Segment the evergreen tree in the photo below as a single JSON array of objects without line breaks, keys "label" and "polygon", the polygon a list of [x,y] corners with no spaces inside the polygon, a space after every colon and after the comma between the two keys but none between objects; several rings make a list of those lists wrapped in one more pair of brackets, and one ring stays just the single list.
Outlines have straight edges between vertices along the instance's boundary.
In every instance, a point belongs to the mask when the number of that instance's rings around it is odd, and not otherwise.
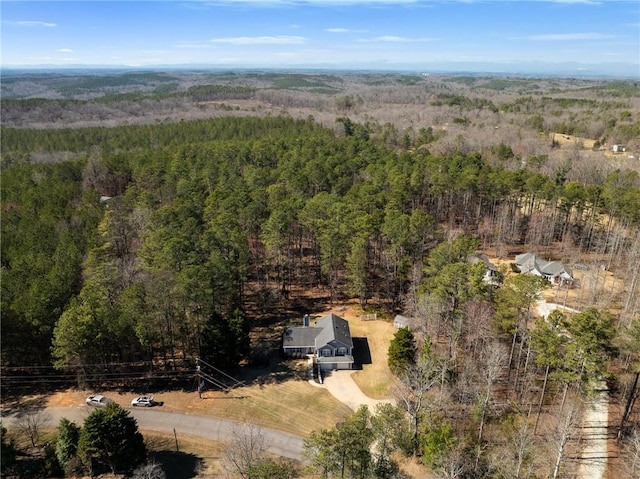
[{"label": "evergreen tree", "polygon": [[146,461],[146,449],[142,435],[138,430],[137,422],[128,412],[115,403],[110,403],[103,409],[97,409],[86,418],[80,434],[78,446],[78,455],[90,471],[94,471],[96,467],[105,466],[109,467],[112,472],[129,472]]},{"label": "evergreen tree", "polygon": [[63,468],[67,465],[72,458],[76,455],[80,433],[80,428],[74,423],[65,418],[62,418],[58,426],[57,431],[56,450],[55,450],[58,461]]},{"label": "evergreen tree", "polygon": [[401,375],[407,368],[407,367],[415,362],[416,346],[414,335],[410,329],[406,327],[403,327],[398,329],[390,343],[388,351],[388,364],[392,372],[397,375]]},{"label": "evergreen tree", "polygon": [[249,351],[249,324],[246,316],[241,310],[236,310],[226,316],[216,315],[212,316],[205,326],[201,336],[201,343],[200,356],[206,361],[223,370],[230,370],[236,367],[241,359],[245,358]]},{"label": "evergreen tree", "polygon": [[372,468],[371,446],[374,438],[370,424],[370,414],[366,406],[362,406],[359,410],[333,429],[323,429],[319,431],[313,431],[311,435],[304,440],[303,454],[309,461],[313,468],[321,471],[322,478],[333,476],[337,477],[368,478]]},{"label": "evergreen tree", "polygon": [[258,462],[254,465],[250,467],[246,474],[247,479],[294,479],[299,477],[299,472],[294,463],[284,460],[265,459]]},{"label": "evergreen tree", "polygon": [[15,463],[16,459],[16,450],[15,446],[13,442],[8,440],[6,436],[7,431],[5,427],[0,424],[0,470],[3,475],[8,472]]}]

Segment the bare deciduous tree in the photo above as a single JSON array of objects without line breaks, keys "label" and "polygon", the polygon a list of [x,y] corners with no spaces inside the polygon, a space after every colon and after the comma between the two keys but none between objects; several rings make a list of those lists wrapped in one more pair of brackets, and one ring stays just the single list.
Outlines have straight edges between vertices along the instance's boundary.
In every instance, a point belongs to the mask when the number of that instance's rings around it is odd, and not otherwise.
[{"label": "bare deciduous tree", "polygon": [[484,352],[483,357],[481,373],[484,389],[482,397],[483,399],[478,437],[478,441],[482,442],[482,436],[485,423],[487,410],[491,399],[491,393],[496,380],[498,379],[506,363],[507,357],[502,345],[497,341],[488,344]]},{"label": "bare deciduous tree", "polygon": [[497,447],[492,451],[491,458],[492,465],[498,473],[497,476],[507,478],[519,479],[525,477],[530,477],[532,471],[536,466],[535,462],[536,458],[536,443],[531,426],[526,418],[521,418],[514,426],[509,428],[503,435],[506,439],[504,443]]},{"label": "bare deciduous tree", "polygon": [[636,429],[622,444],[622,449],[625,453],[620,456],[622,460],[622,472],[627,477],[637,477],[640,473],[640,430]]},{"label": "bare deciduous tree", "polygon": [[446,363],[434,355],[428,354],[422,354],[416,363],[406,368],[400,382],[396,384],[395,393],[397,400],[408,413],[411,418],[411,430],[414,446],[417,446],[418,436],[420,428],[420,420],[427,405],[426,396],[429,391],[438,384],[442,382],[446,368]]},{"label": "bare deciduous tree", "polygon": [[161,465],[155,462],[150,462],[136,469],[133,473],[132,479],[166,479],[166,475]]},{"label": "bare deciduous tree", "polygon": [[570,402],[569,406],[561,411],[558,417],[555,427],[549,435],[548,444],[550,448],[551,457],[554,457],[551,476],[554,479],[559,477],[568,455],[568,450],[573,431],[579,424],[581,416],[581,408],[579,402],[579,398]]},{"label": "bare deciduous tree", "polygon": [[27,438],[28,438],[32,446],[35,447],[42,432],[42,429],[50,422],[51,418],[50,414],[44,411],[30,411],[17,421],[17,428],[19,432]]},{"label": "bare deciduous tree", "polygon": [[257,425],[250,423],[245,423],[234,428],[233,433],[233,438],[229,445],[225,448],[224,453],[226,461],[225,468],[230,471],[238,473],[242,478],[247,478],[250,469],[264,459],[267,448],[266,441],[261,428]]}]

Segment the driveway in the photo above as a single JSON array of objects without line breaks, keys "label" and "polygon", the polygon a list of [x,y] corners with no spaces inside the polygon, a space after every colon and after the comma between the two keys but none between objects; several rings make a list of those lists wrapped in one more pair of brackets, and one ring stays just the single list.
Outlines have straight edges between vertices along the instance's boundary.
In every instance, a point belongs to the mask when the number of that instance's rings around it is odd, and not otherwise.
[{"label": "driveway", "polygon": [[[129,409],[130,413],[137,421],[140,430],[153,430],[171,434],[175,432],[179,445],[181,435],[186,435],[200,437],[216,441],[229,442],[234,439],[234,431],[241,424],[228,420],[182,413],[166,412],[159,408],[153,409]],[[270,429],[260,428],[269,452],[278,456],[302,461],[303,438]],[[51,407],[44,410],[50,417],[47,426],[56,427],[60,419],[64,417],[81,425],[86,417],[95,409],[88,406],[80,406],[76,407]],[[2,421],[5,426],[9,426],[19,420],[19,416],[15,414],[2,415]]]},{"label": "driveway", "polygon": [[[596,394],[590,400],[583,419],[581,435],[583,443],[582,450],[577,460],[579,464],[577,476],[578,479],[603,479],[606,474],[608,455],[608,442],[609,438],[608,427],[608,413],[609,401],[607,387],[605,382],[601,382],[595,390]],[[558,304],[549,303],[542,299],[537,302],[536,306],[539,314],[546,318],[553,311],[557,309],[564,312],[576,313],[580,311]]]},{"label": "driveway", "polygon": [[545,318],[547,318],[549,314],[553,311],[557,309],[564,312],[576,313],[580,311],[573,309],[559,304],[546,302],[543,298],[536,303],[536,308],[539,314]]},{"label": "driveway", "polygon": [[379,400],[373,399],[365,395],[359,388],[351,376],[356,371],[350,370],[341,370],[337,371],[331,371],[327,372],[322,385],[312,380],[309,381],[313,386],[327,389],[335,398],[350,408],[354,411],[358,410],[361,405],[367,405],[373,413],[375,405],[382,403],[394,403],[392,399]]}]

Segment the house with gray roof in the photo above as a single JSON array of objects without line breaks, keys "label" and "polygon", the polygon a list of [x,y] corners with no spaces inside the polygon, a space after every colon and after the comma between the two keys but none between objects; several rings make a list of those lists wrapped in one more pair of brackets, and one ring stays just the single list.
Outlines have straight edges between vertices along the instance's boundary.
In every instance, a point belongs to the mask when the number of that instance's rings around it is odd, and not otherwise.
[{"label": "house with gray roof", "polygon": [[519,271],[524,274],[532,274],[543,277],[554,284],[571,284],[574,280],[573,271],[562,263],[558,261],[547,261],[541,258],[534,253],[529,252],[515,256],[515,264]]},{"label": "house with gray roof", "polygon": [[283,349],[285,354],[290,355],[300,354],[313,355],[315,361],[322,370],[345,369],[352,369],[354,364],[353,353],[353,343],[348,322],[335,314],[331,313],[319,319],[311,326],[307,316],[303,321],[303,326],[286,327],[283,334]]},{"label": "house with gray roof", "polygon": [[467,259],[470,263],[475,264],[480,263],[484,264],[485,268],[485,273],[482,279],[487,283],[494,285],[498,284],[499,271],[496,265],[490,261],[487,255],[482,253],[476,252],[476,253],[469,255]]}]

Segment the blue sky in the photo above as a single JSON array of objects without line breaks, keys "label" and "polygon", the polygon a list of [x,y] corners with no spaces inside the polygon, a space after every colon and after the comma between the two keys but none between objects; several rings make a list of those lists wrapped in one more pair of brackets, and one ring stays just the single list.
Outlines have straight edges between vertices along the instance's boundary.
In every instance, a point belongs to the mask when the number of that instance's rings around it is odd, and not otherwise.
[{"label": "blue sky", "polygon": [[588,64],[629,63],[640,72],[640,1],[619,0],[301,0],[128,1],[20,1],[2,0],[1,5],[1,66],[72,65],[134,66],[204,64],[213,66],[272,67],[405,68],[428,69],[429,65],[445,62],[517,63],[522,62],[578,62]]}]

